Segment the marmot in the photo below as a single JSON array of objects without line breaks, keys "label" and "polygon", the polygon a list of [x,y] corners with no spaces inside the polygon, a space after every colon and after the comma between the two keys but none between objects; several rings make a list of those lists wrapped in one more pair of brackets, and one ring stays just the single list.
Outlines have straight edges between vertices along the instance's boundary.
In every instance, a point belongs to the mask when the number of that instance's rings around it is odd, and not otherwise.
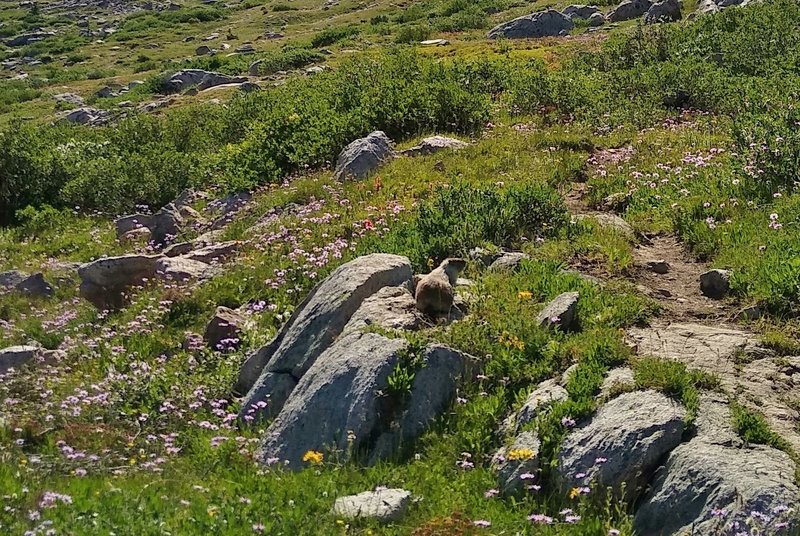
[{"label": "marmot", "polygon": [[415,277],[415,291],[416,307],[424,313],[432,317],[449,314],[454,302],[454,289],[459,273],[463,271],[466,265],[466,260],[459,258],[448,258],[429,274]]}]

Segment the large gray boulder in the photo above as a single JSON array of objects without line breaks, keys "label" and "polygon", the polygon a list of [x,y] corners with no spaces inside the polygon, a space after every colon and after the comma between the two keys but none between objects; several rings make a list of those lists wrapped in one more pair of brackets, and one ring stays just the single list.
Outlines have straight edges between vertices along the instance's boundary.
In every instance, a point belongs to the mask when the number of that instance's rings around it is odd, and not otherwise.
[{"label": "large gray boulder", "polygon": [[236,84],[248,81],[247,77],[235,77],[213,72],[197,69],[187,69],[178,72],[171,76],[163,85],[163,90],[167,93],[174,93],[183,91],[191,87],[195,87],[198,91],[225,84]]},{"label": "large gray boulder", "polygon": [[407,258],[389,254],[374,254],[357,258],[339,267],[308,294],[273,340],[247,359],[240,372],[235,389],[239,394],[247,394],[247,406],[258,401],[268,394],[259,384],[259,377],[264,373],[288,373],[299,379],[323,351],[339,336],[350,319],[366,299],[384,287],[409,284],[412,277],[411,263]]},{"label": "large gray boulder", "polygon": [[362,518],[374,519],[382,523],[400,520],[405,513],[411,501],[412,496],[410,492],[402,489],[391,489],[381,488],[374,491],[365,492],[354,495],[336,498],[331,514],[349,519]]},{"label": "large gray boulder", "polygon": [[607,20],[611,22],[619,22],[633,19],[641,17],[649,10],[652,5],[651,0],[623,0],[619,5],[606,16]]},{"label": "large gray boulder", "polygon": [[159,255],[125,255],[121,256],[103,258],[81,265],[78,269],[78,274],[81,279],[80,295],[101,309],[121,307],[124,303],[124,293],[131,287],[142,285],[155,277],[158,263],[163,257]]},{"label": "large gray boulder", "polygon": [[123,236],[132,231],[144,228],[150,229],[152,226],[152,216],[143,214],[134,214],[132,215],[122,216],[114,221],[118,238]]},{"label": "large gray boulder", "polygon": [[11,368],[18,368],[34,359],[40,350],[40,347],[29,345],[21,345],[8,347],[0,350],[0,374],[4,374]]},{"label": "large gray boulder", "polygon": [[[376,333],[365,333],[354,331],[343,335],[322,354],[300,380],[267,430],[259,454],[261,460],[280,459],[294,470],[303,467],[303,455],[310,450],[321,452],[340,461],[356,456],[371,463],[399,454],[417,438],[451,402],[456,393],[456,385],[464,370],[467,359],[464,355],[440,345],[430,345],[423,350],[417,366],[407,361],[408,343],[405,339],[390,339]],[[394,392],[389,383],[389,378],[399,366],[413,367],[414,377],[409,392]]]},{"label": "large gray boulder", "polygon": [[408,347],[405,339],[389,339],[375,333],[353,332],[341,338],[326,350],[298,383],[278,415],[268,428],[259,453],[260,459],[276,458],[287,463],[288,468],[298,469],[303,466],[303,456],[309,449],[330,454],[336,451],[340,460],[369,441],[370,437],[381,425],[381,400],[377,394],[388,386],[388,379],[399,362],[401,352]]},{"label": "large gray boulder", "polygon": [[643,20],[645,24],[652,24],[666,22],[672,22],[680,20],[682,16],[681,11],[681,5],[679,0],[663,0],[660,2],[654,3],[649,9],[645,15]]},{"label": "large gray boulder", "polygon": [[358,139],[350,143],[338,156],[334,174],[335,179],[341,181],[349,178],[358,180],[366,178],[379,167],[394,157],[394,151],[392,142],[383,131],[376,131],[363,138]]},{"label": "large gray boulder", "polygon": [[565,331],[575,328],[577,323],[577,307],[579,296],[579,292],[567,292],[561,294],[548,303],[537,317],[537,322],[541,327],[549,329],[559,328]]},{"label": "large gray boulder", "polygon": [[[670,454],[634,518],[634,529],[644,536],[664,534],[730,534],[739,533],[733,526],[761,528],[757,534],[790,534],[799,527],[796,506],[800,501],[800,491],[794,479],[795,464],[789,455],[776,449],[759,445],[744,445],[731,428],[732,419],[725,401],[706,396],[701,399],[698,413],[697,434],[692,440],[675,448]],[[779,528],[780,523],[787,523],[782,532]]]},{"label": "large gray boulder", "polygon": [[665,455],[680,444],[684,428],[685,410],[677,403],[660,393],[653,391],[624,393],[602,406],[589,422],[567,435],[562,444],[558,454],[558,473],[565,491],[592,482],[604,488],[609,486],[618,492],[623,492],[626,499],[633,500],[644,490],[651,476]]},{"label": "large gray boulder", "polygon": [[568,34],[575,26],[570,17],[554,10],[550,9],[517,18],[511,21],[500,24],[489,31],[488,37],[493,39],[502,38],[534,38],[559,36]]}]

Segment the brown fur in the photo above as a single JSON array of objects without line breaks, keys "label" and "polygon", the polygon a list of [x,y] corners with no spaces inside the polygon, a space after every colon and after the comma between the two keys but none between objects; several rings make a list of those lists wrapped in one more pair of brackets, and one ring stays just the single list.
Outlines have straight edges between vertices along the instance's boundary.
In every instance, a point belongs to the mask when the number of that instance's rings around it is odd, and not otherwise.
[{"label": "brown fur", "polygon": [[450,258],[443,261],[438,267],[428,274],[420,277],[416,285],[415,292],[416,305],[419,310],[432,317],[449,314],[453,305],[454,295],[454,289],[459,273],[466,267],[466,261],[462,259]]}]

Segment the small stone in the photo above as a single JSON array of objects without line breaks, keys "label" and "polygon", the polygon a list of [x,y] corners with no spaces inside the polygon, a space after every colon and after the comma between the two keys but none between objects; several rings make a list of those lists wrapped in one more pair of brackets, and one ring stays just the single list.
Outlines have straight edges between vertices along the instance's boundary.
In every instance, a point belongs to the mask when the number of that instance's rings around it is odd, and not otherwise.
[{"label": "small stone", "polygon": [[240,336],[245,320],[240,314],[224,306],[220,306],[216,310],[214,315],[206,327],[203,338],[208,345],[212,350],[225,350],[238,347],[240,343]]},{"label": "small stone", "polygon": [[713,299],[720,299],[725,297],[728,293],[730,289],[730,281],[731,271],[720,269],[713,269],[700,275],[700,289],[703,295]]},{"label": "small stone", "polygon": [[575,323],[577,319],[577,305],[579,296],[579,292],[565,292],[553,299],[537,316],[537,323],[544,328],[551,329],[557,327],[567,331],[575,327]]},{"label": "small stone", "polygon": [[383,523],[400,520],[405,513],[411,501],[411,493],[402,489],[378,489],[374,491],[369,491],[354,495],[337,498],[332,509],[332,514],[350,519],[361,518],[370,518]]},{"label": "small stone", "polygon": [[662,259],[658,260],[651,260],[646,262],[647,269],[655,273],[660,274],[665,274],[669,272],[670,266],[668,262]]},{"label": "small stone", "polygon": [[489,267],[490,271],[515,271],[519,270],[521,263],[530,258],[527,254],[520,252],[506,252],[496,259]]},{"label": "small stone", "polygon": [[601,386],[599,398],[608,398],[615,394],[619,394],[623,391],[631,391],[635,386],[635,381],[633,371],[627,367],[620,367],[610,370]]}]

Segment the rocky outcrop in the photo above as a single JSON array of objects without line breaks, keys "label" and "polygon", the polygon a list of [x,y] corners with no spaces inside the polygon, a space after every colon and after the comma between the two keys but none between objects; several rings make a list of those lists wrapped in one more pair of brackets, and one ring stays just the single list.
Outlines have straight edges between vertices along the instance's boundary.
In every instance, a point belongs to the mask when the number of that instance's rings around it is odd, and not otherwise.
[{"label": "rocky outcrop", "polygon": [[242,244],[240,241],[228,241],[215,244],[211,244],[185,253],[185,257],[191,260],[209,264],[217,264],[225,261],[236,255]]},{"label": "rocky outcrop", "polygon": [[247,81],[247,77],[234,77],[218,73],[197,69],[188,69],[177,72],[173,75],[164,83],[162,88],[165,93],[177,93],[193,87],[199,91],[213,87],[226,84],[239,84]]},{"label": "rocky outcrop", "polygon": [[397,287],[383,287],[376,293],[365,300],[360,307],[352,316],[343,331],[362,330],[371,327],[378,327],[384,329],[395,330],[416,331],[428,323],[421,312],[417,309],[415,300],[407,286]]},{"label": "rocky outcrop", "polygon": [[680,20],[682,16],[681,11],[681,5],[679,0],[663,0],[660,2],[654,3],[645,14],[643,19],[645,24],[652,24],[666,22],[672,22]]},{"label": "rocky outcrop", "polygon": [[[388,380],[398,366],[410,366],[403,359],[409,344],[403,339],[390,339],[375,333],[349,332],[331,345],[302,377],[273,422],[268,428],[259,453],[260,459],[283,459],[289,468],[302,468],[304,454],[310,450],[335,455],[340,461],[356,455],[374,461],[390,456],[399,445],[412,440],[430,424],[427,419],[434,418],[445,400],[449,401],[455,394],[455,382],[460,372],[451,365],[463,359],[460,354],[441,347],[428,347],[422,356],[423,363],[414,379],[408,401],[404,403],[402,393],[392,393]],[[441,380],[442,371],[453,376],[448,387],[438,380],[435,386],[439,393],[431,393],[430,379]],[[431,396],[436,398],[438,408],[430,404]],[[415,400],[415,394],[422,394],[427,398]]]},{"label": "rocky outcrop", "polygon": [[609,371],[601,386],[599,397],[603,399],[612,397],[624,391],[629,391],[634,389],[635,385],[635,380],[633,371],[627,367],[618,367]]},{"label": "rocky outcrop", "polygon": [[613,10],[606,16],[607,20],[611,22],[619,22],[642,17],[651,7],[653,3],[649,0],[624,0]]},{"label": "rocky outcrop", "polygon": [[587,423],[568,434],[562,444],[558,454],[558,471],[564,491],[583,486],[589,482],[623,492],[626,499],[633,500],[645,489],[650,477],[659,465],[664,456],[680,444],[684,428],[685,410],[677,403],[656,391],[644,391],[623,394],[602,406]]},{"label": "rocky outcrop", "polygon": [[358,139],[350,143],[338,156],[334,174],[335,179],[341,181],[348,179],[360,180],[366,178],[382,165],[394,157],[394,151],[392,141],[381,131],[376,131],[363,138]]},{"label": "rocky outcrop", "polygon": [[383,523],[401,520],[411,501],[411,493],[402,489],[391,489],[381,488],[374,491],[365,492],[354,495],[337,498],[332,509],[332,514],[348,519],[363,518],[373,519]]},{"label": "rocky outcrop", "polygon": [[242,394],[247,394],[248,405],[262,399],[268,394],[263,383],[270,376],[265,373],[284,373],[299,378],[341,333],[346,325],[365,300],[383,287],[408,285],[412,277],[411,265],[408,259],[395,255],[375,254],[358,258],[341,266],[312,290],[273,340],[248,358],[241,370],[235,390]]},{"label": "rocky outcrop", "polygon": [[579,292],[567,292],[561,294],[548,303],[537,317],[537,322],[541,327],[549,329],[559,328],[565,331],[574,329],[577,325],[577,307],[579,296]]},{"label": "rocky outcrop", "polygon": [[465,142],[452,138],[440,136],[433,136],[424,139],[417,145],[401,152],[402,156],[420,156],[432,154],[444,150],[456,150],[464,148],[469,145]]},{"label": "rocky outcrop", "polygon": [[[701,399],[698,416],[696,436],[671,452],[653,485],[634,518],[634,527],[638,534],[734,534],[734,526],[760,528],[759,534],[791,534],[798,526],[796,506],[800,500],[800,492],[794,480],[794,463],[789,455],[776,449],[759,445],[744,445],[731,428],[731,415],[725,401],[707,395]],[[779,525],[784,525],[785,532],[780,532]]]},{"label": "rocky outcrop", "polygon": [[63,121],[86,125],[99,125],[105,123],[109,120],[110,116],[109,111],[88,107],[82,107],[65,113],[62,117]]},{"label": "rocky outcrop", "polygon": [[713,374],[719,378],[722,387],[739,398],[740,402],[763,414],[773,430],[783,438],[795,449],[800,451],[800,410],[791,402],[800,378],[800,356],[779,356],[760,345],[753,335],[738,329],[686,323],[675,323],[667,326],[655,326],[648,328],[633,328],[628,331],[628,341],[640,355],[648,355],[682,362],[691,370],[696,369]]},{"label": "rocky outcrop", "polygon": [[566,35],[574,28],[574,24],[569,16],[568,16],[551,9],[520,17],[499,25],[490,30],[488,37],[492,39],[503,38],[536,38]]}]

